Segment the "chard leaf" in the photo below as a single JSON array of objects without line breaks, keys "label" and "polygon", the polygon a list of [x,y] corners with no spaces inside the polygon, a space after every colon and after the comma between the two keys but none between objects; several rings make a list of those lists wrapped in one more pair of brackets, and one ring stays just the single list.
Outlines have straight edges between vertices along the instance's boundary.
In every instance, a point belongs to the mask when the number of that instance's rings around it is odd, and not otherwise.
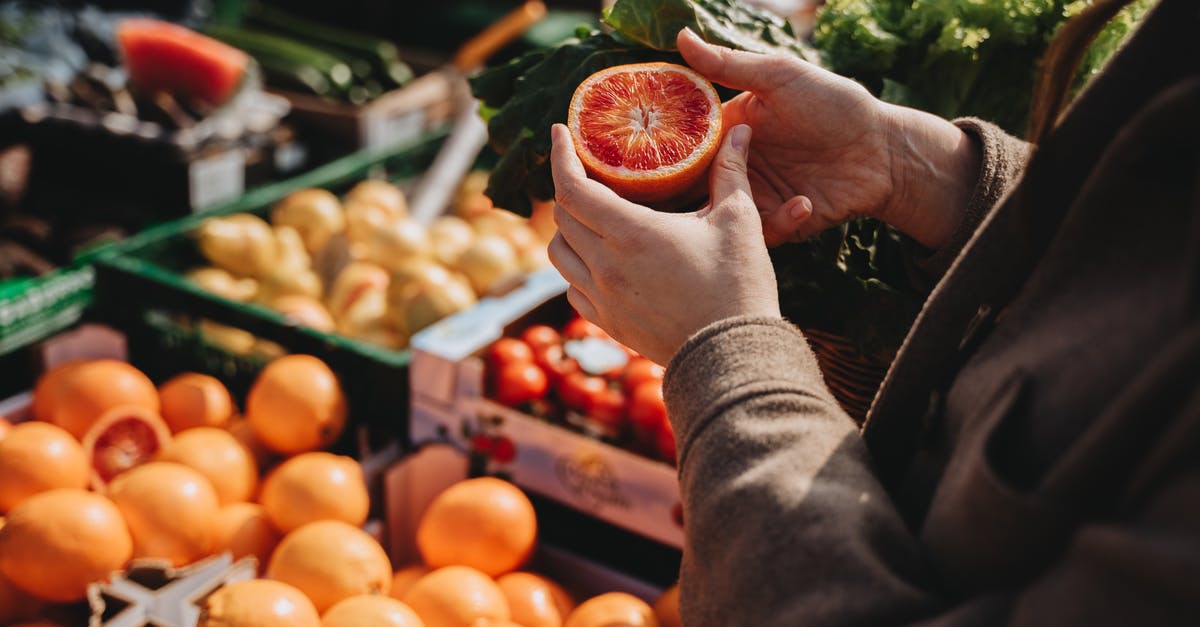
[{"label": "chard leaf", "polygon": [[793,54],[812,61],[816,58],[812,51],[798,38],[787,21],[773,14],[736,0],[619,0],[605,16],[604,21],[625,36],[649,47],[661,50],[674,50],[677,33],[684,28],[690,28],[706,41],[737,49],[770,54]]}]

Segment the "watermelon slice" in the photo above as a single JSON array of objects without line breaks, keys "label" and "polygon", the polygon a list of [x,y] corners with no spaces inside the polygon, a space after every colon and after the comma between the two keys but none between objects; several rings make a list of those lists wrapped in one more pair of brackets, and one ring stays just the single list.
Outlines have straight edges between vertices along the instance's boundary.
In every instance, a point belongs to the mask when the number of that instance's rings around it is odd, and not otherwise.
[{"label": "watermelon slice", "polygon": [[165,91],[184,101],[197,100],[216,107],[229,100],[236,92],[246,74],[250,58],[246,53],[229,45],[178,25],[154,19],[134,18],[120,21],[116,29],[117,38],[132,84],[146,93]]}]

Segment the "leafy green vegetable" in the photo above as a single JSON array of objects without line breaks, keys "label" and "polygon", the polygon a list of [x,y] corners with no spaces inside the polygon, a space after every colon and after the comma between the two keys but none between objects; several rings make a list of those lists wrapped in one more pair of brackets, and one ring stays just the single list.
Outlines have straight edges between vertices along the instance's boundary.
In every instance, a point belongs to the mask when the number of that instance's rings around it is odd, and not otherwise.
[{"label": "leafy green vegetable", "polygon": [[790,24],[780,17],[736,0],[625,0],[616,4],[605,14],[604,21],[624,36],[654,49],[674,51],[677,32],[689,27],[707,41],[738,49],[764,53],[789,53],[805,58],[815,59],[815,53],[802,41],[797,38]]},{"label": "leafy green vegetable", "polygon": [[[1062,23],[1087,5],[1083,0],[976,0],[955,2],[944,0],[829,0],[819,13],[812,38],[825,64],[835,72],[857,79],[884,100],[930,111],[944,117],[976,116],[993,121],[1015,135],[1024,132],[1038,60]],[[1121,43],[1146,10],[1152,0],[1140,0],[1124,10],[1104,31],[1087,54],[1081,76],[1090,76]]]},{"label": "leafy green vegetable", "polygon": [[576,87],[596,71],[620,64],[656,61],[682,62],[678,54],[654,50],[637,44],[619,41],[607,34],[592,30],[583,37],[569,40],[553,48],[531,52],[482,73],[471,80],[473,94],[482,101],[482,113],[487,121],[490,145],[502,156],[489,178],[487,193],[496,205],[525,216],[531,213],[530,197],[544,200],[552,198],[554,193],[548,160],[551,145],[550,129],[553,124],[566,121],[570,101]]}]

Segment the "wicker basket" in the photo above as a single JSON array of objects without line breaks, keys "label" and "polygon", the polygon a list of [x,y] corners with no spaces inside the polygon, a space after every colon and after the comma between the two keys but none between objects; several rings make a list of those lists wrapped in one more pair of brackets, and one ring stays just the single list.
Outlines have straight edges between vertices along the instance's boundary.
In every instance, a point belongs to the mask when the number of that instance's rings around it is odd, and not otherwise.
[{"label": "wicker basket", "polygon": [[861,426],[889,366],[888,362],[864,356],[848,339],[835,334],[811,328],[802,330],[815,353],[826,383],[841,406]]}]

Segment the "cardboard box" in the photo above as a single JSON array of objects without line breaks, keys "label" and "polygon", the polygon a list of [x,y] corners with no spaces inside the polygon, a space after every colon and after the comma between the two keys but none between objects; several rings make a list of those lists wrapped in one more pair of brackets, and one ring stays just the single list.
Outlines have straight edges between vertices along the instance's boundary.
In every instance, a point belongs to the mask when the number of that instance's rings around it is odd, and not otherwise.
[{"label": "cardboard box", "polygon": [[[445,445],[431,445],[390,468],[383,479],[388,528],[387,543],[393,568],[421,561],[415,545],[416,528],[424,512],[437,495],[452,484],[467,478],[467,460],[460,450]],[[606,592],[619,591],[630,593],[652,604],[664,587],[584,558],[568,549],[540,541],[535,554],[524,570],[532,570],[551,578],[573,593],[579,602]],[[539,530],[540,537],[546,535]]]},{"label": "cardboard box", "polygon": [[677,473],[673,467],[491,401],[484,396],[484,365],[478,355],[492,343],[504,335],[514,335],[536,322],[562,323],[569,309],[565,301],[566,283],[552,267],[531,275],[524,284],[503,297],[483,300],[477,307],[444,320],[415,336],[412,341],[410,438],[413,443],[444,442],[468,451],[471,437],[482,432],[506,437],[515,444],[516,456],[505,464],[490,462],[484,471],[505,476],[520,486],[665,545],[682,548],[683,538]]}]

